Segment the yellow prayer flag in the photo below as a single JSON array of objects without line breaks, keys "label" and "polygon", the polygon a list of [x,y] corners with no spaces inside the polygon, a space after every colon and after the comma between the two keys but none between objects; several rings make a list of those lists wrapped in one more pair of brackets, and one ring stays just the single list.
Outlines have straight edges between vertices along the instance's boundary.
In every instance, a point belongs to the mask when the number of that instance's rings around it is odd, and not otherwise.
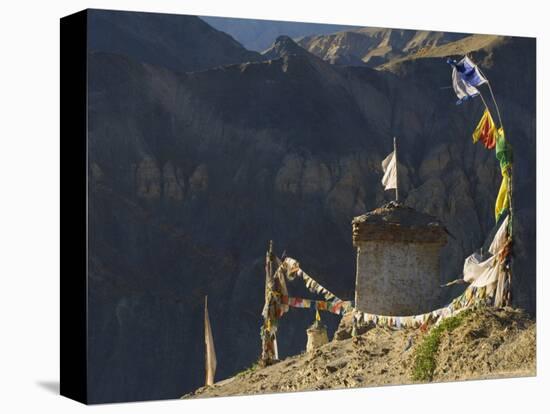
[{"label": "yellow prayer flag", "polygon": [[509,174],[508,169],[502,170],[502,180],[498,195],[496,200],[495,209],[495,218],[497,222],[502,213],[508,208],[510,204],[509,189]]}]

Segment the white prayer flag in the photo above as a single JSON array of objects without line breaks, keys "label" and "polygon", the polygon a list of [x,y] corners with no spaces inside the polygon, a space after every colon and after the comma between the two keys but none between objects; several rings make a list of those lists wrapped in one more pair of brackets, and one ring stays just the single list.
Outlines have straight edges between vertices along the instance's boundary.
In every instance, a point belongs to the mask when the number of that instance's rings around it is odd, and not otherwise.
[{"label": "white prayer flag", "polygon": [[462,102],[469,98],[479,95],[479,92],[477,88],[469,84],[461,77],[456,68],[453,68],[452,75],[452,82],[453,88],[456,94],[459,99],[458,103]]},{"label": "white prayer flag", "polygon": [[479,287],[486,286],[496,282],[501,274],[502,266],[498,259],[498,256],[506,245],[507,239],[507,229],[509,217],[508,215],[497,231],[489,248],[489,251],[492,255],[483,262],[480,261],[480,257],[475,253],[465,259],[463,270],[463,279],[472,286]]},{"label": "white prayer flag", "polygon": [[217,363],[212,332],[209,317],[207,305],[207,301],[205,298],[205,312],[204,316],[205,320],[205,337],[206,353],[205,357],[206,379],[206,385],[213,385]]},{"label": "white prayer flag", "polygon": [[382,183],[385,190],[393,189],[397,189],[397,171],[396,152],[392,151],[382,162],[382,168],[384,172],[384,175],[382,179]]},{"label": "white prayer flag", "polygon": [[508,236],[508,232],[509,214],[501,225],[499,229],[496,233],[492,242],[489,248],[489,253],[495,255],[499,253],[506,244]]},{"label": "white prayer flag", "polygon": [[459,104],[472,97],[479,95],[479,91],[476,87],[485,83],[487,83],[487,79],[482,75],[478,68],[467,56],[458,62],[449,58],[447,62],[453,66],[452,75],[452,82],[453,88],[459,100],[456,104]]}]

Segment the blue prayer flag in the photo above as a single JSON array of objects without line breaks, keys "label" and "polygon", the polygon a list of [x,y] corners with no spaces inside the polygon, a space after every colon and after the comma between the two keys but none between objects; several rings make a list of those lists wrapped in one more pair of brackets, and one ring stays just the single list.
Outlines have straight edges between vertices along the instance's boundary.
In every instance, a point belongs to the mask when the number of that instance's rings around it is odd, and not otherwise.
[{"label": "blue prayer flag", "polygon": [[453,88],[458,98],[457,105],[458,105],[471,98],[480,94],[476,87],[487,82],[487,79],[482,75],[477,67],[468,57],[465,57],[458,62],[452,59],[447,59],[447,62],[453,67],[452,80]]}]

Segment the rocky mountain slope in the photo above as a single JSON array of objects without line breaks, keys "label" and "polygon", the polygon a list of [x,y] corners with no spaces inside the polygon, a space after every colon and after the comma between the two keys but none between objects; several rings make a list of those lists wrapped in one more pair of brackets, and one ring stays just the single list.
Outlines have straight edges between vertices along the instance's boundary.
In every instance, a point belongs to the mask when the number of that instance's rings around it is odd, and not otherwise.
[{"label": "rocky mountain slope", "polygon": [[[471,133],[482,113],[478,100],[456,108],[450,85],[450,69],[441,57],[404,61],[390,71],[332,65],[310,53],[289,53],[298,46],[288,43],[274,45],[273,59],[250,54],[224,37],[221,56],[245,56],[239,64],[219,66],[223,60],[212,62],[208,48],[194,48],[216,35],[192,19],[180,29],[196,43],[172,45],[166,55],[142,56],[153,38],[127,34],[139,49],[89,48],[89,335],[91,343],[89,359],[91,400],[95,402],[172,398],[200,387],[203,380],[202,304],[207,293],[218,359],[217,378],[228,378],[256,361],[260,347],[259,331],[264,294],[263,260],[269,239],[274,240],[276,251],[298,258],[306,271],[343,299],[353,298],[355,255],[351,242],[351,219],[391,198],[380,186],[380,162],[392,149],[392,137],[397,135],[400,151],[400,192],[406,204],[439,217],[454,236],[442,252],[442,283],[459,275],[464,257],[479,247],[494,221],[492,210],[501,179],[494,153],[471,143]],[[512,39],[487,50],[481,49],[476,56],[493,83],[515,152],[517,173],[514,179],[516,225],[514,302],[534,312],[535,296],[535,98],[535,44],[525,39]],[[294,309],[280,322],[279,351],[283,357],[300,353],[305,347],[304,329],[312,322],[313,313]],[[323,316],[332,332],[338,323],[336,315]],[[510,63],[519,57],[529,69]],[[447,297],[458,293],[450,288]]]},{"label": "rocky mountain slope", "polygon": [[495,50],[502,48],[505,44],[511,40],[509,37],[477,34],[473,34],[455,41],[439,45],[435,45],[430,47],[426,47],[392,60],[379,66],[378,69],[383,70],[394,71],[405,62],[412,61],[419,59],[434,58],[445,58],[451,56],[456,56],[470,54],[478,55],[480,54],[490,54]]},{"label": "rocky mountain slope", "polygon": [[[220,381],[209,387],[202,387],[182,398],[192,398],[317,390],[417,383],[426,382],[415,378],[415,362],[419,350],[429,333],[424,333],[419,330],[402,330],[394,331],[383,328],[374,328],[359,336],[342,340],[334,340],[316,350],[287,358],[265,369],[254,366],[230,378]],[[494,309],[488,308],[469,313],[457,327],[442,334],[435,358],[435,369],[431,381],[437,382],[510,377],[536,376],[536,336],[535,323],[523,313],[507,309]]]},{"label": "rocky mountain slope", "polygon": [[213,27],[230,35],[249,50],[261,52],[269,48],[278,36],[284,35],[295,38],[311,35],[327,34],[347,30],[352,30],[357,27],[352,26],[325,24],[297,22],[265,20],[201,16],[200,18]]},{"label": "rocky mountain slope", "polygon": [[269,60],[277,59],[292,55],[309,56],[310,60],[312,57],[308,52],[297,44],[288,36],[283,35],[278,37],[272,45],[262,53],[263,58]]},{"label": "rocky mountain slope", "polygon": [[341,65],[366,65],[370,67],[375,67],[394,59],[457,40],[469,35],[456,33],[379,28],[359,28],[354,30],[347,30],[325,35],[319,34],[308,36],[298,39],[298,43],[307,50],[330,63]]}]

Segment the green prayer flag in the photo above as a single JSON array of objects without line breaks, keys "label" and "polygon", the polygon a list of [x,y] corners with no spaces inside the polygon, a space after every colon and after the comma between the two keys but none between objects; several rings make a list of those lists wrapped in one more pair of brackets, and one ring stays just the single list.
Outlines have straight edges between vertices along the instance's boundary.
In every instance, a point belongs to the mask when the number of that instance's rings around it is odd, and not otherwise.
[{"label": "green prayer flag", "polygon": [[496,153],[496,157],[500,163],[501,171],[506,170],[512,163],[512,150],[511,146],[506,139],[503,128],[502,127],[498,129],[497,134],[496,147],[495,149]]}]

